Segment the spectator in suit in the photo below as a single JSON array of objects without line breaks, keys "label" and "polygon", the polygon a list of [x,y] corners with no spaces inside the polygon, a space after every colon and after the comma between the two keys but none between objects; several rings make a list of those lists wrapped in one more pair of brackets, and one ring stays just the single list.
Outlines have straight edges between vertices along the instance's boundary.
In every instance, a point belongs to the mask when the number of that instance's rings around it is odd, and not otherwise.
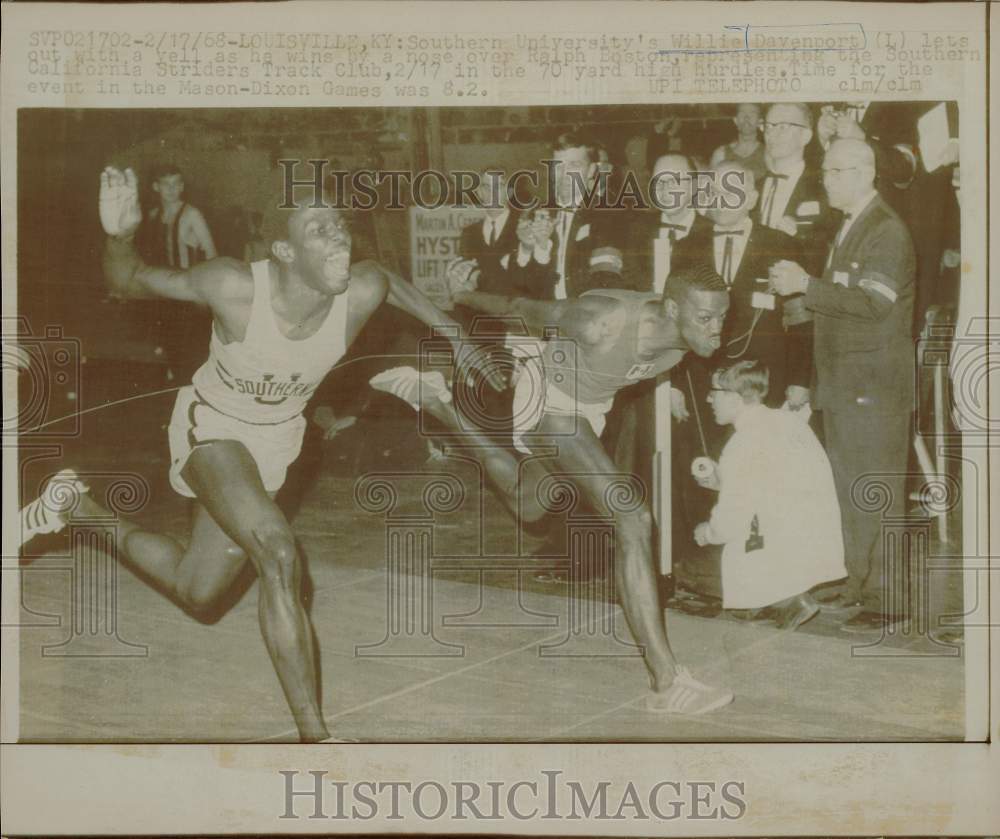
[{"label": "spectator in suit", "polygon": [[811,373],[812,331],[810,322],[786,328],[782,301],[773,292],[768,281],[770,267],[780,260],[802,261],[800,242],[786,233],[754,222],[752,215],[758,196],[753,173],[740,162],[724,162],[717,168],[713,200],[707,214],[713,223],[713,237],[704,258],[725,280],[730,292],[730,309],[726,317],[721,354],[728,362],[740,359],[756,360],[769,369],[769,406],[778,407],[785,403],[793,410],[808,404]]},{"label": "spectator in suit", "polygon": [[799,239],[803,248],[803,265],[817,276],[822,271],[831,239],[838,221],[837,213],[831,211],[824,192],[820,172],[810,168],[805,158],[805,151],[813,136],[811,110],[803,103],[778,103],[768,108],[764,124],[765,159],[767,170],[763,182],[759,184],[760,199],[757,220],[766,226],[780,230]]},{"label": "spectator in suit", "polygon": [[808,404],[811,372],[811,322],[785,327],[784,303],[773,294],[767,281],[771,266],[784,259],[801,260],[801,246],[795,238],[757,222],[752,216],[759,198],[752,172],[737,162],[724,162],[717,168],[709,197],[707,216],[712,224],[712,235],[703,240],[687,239],[678,244],[677,257],[685,263],[699,262],[711,266],[724,278],[730,293],[730,306],[723,329],[722,347],[712,359],[684,360],[675,382],[674,401],[683,404],[673,412],[679,418],[694,414],[695,422],[684,421],[675,428],[673,451],[678,466],[673,480],[681,498],[674,514],[684,523],[683,545],[696,522],[703,520],[713,499],[693,485],[690,470],[693,460],[702,455],[716,460],[732,429],[704,421],[703,413],[710,393],[712,369],[739,360],[755,360],[770,368],[768,405],[772,407],[788,406],[797,410]]},{"label": "spectator in suit", "polygon": [[459,254],[462,258],[477,261],[480,272],[479,289],[492,293],[503,293],[503,269],[500,264],[503,256],[516,249],[518,243],[517,230],[519,211],[510,207],[508,188],[505,174],[499,166],[489,165],[479,171],[480,181],[476,191],[476,200],[486,213],[481,221],[473,222],[463,228],[460,235]]},{"label": "spectator in suit", "polygon": [[761,183],[767,171],[767,165],[765,159],[765,148],[760,136],[763,114],[761,106],[755,103],[745,102],[738,105],[733,121],[737,131],[737,139],[731,142],[718,147],[711,156],[710,165],[714,168],[725,161],[733,161],[741,163],[753,173],[757,184]]},{"label": "spectator in suit", "polygon": [[[756,359],[769,366],[771,402],[775,407],[787,402],[790,408],[799,409],[808,403],[811,373],[812,331],[810,322],[787,325],[789,320],[785,308],[788,303],[768,295],[766,280],[771,265],[783,259],[801,261],[803,250],[800,241],[784,232],[766,227],[754,218],[759,196],[753,174],[740,163],[724,162],[716,170],[709,209],[706,214],[711,226],[711,235],[688,238],[677,244],[676,257],[683,264],[703,263],[712,266],[725,279],[730,290],[731,305],[724,328],[722,357]],[[695,386],[694,398],[701,403],[707,395],[712,363],[685,363],[685,377],[689,373]]]},{"label": "spectator in suit", "polygon": [[[505,294],[507,287],[505,272],[500,260],[517,247],[518,211],[510,207],[508,186],[504,172],[498,165],[487,165],[478,170],[479,182],[475,194],[477,204],[485,211],[483,218],[466,225],[460,233],[458,253],[463,261],[474,261],[478,270],[478,289],[494,293]],[[491,319],[481,316],[464,306],[455,305],[454,316],[467,329],[471,329],[474,322],[479,333],[504,333],[504,326]]]},{"label": "spectator in suit", "polygon": [[[671,272],[685,267],[684,259],[674,260],[673,255],[681,242],[689,239],[707,244],[711,237],[711,223],[694,211],[693,203],[693,177],[691,163],[687,157],[677,154],[667,154],[655,160],[650,181],[653,193],[650,198],[653,209],[633,211],[625,250],[626,258],[627,287],[639,291],[652,291],[662,294],[667,278]],[[688,248],[688,253],[698,253],[701,247]]]},{"label": "spectator in suit", "polygon": [[[948,299],[939,287],[943,254],[948,247],[949,222],[957,216],[957,205],[950,186],[950,167],[957,162],[958,139],[950,143],[944,160],[922,161],[917,124],[921,117],[942,103],[912,102],[855,102],[825,106],[817,124],[818,139],[825,149],[835,139],[864,139],[872,146],[876,156],[877,188],[884,199],[895,209],[909,229],[915,245],[917,260],[914,335],[923,330],[927,308]],[[955,103],[945,103],[951,138],[958,137],[958,117]]]},{"label": "spectator in suit", "polygon": [[[614,218],[618,213],[614,210],[602,211],[586,205],[588,194],[596,202],[596,181],[599,164],[596,147],[578,134],[566,133],[557,138],[552,151],[552,197],[556,206],[553,218],[555,235],[548,246],[548,260],[554,268],[557,280],[554,292],[556,300],[574,298],[587,290],[590,254],[595,247],[615,245]],[[545,247],[540,243],[540,258],[545,259]]]},{"label": "spectator in suit", "polygon": [[[881,515],[898,515],[905,507],[904,491],[914,394],[914,350],[911,327],[914,298],[915,252],[907,227],[875,189],[876,164],[873,149],[860,139],[839,139],[832,142],[823,161],[823,177],[830,204],[845,214],[822,276],[815,276],[795,261],[780,262],[771,272],[771,280],[780,295],[804,294],[804,302],[815,318],[816,406],[823,410],[824,432],[841,508],[848,579],[846,589],[830,608],[854,615],[842,627],[850,632],[879,632],[902,618],[886,608],[886,587],[899,585],[898,578],[884,579]],[[872,512],[860,509],[852,494],[852,486],[868,472],[876,475],[889,494],[889,509]]]},{"label": "spectator in suit", "polygon": [[551,211],[544,207],[515,213],[514,241],[505,248],[498,260],[495,273],[480,280],[476,287],[480,290],[505,296],[516,296],[542,300],[554,300],[558,277],[551,258],[554,245],[554,228]]}]

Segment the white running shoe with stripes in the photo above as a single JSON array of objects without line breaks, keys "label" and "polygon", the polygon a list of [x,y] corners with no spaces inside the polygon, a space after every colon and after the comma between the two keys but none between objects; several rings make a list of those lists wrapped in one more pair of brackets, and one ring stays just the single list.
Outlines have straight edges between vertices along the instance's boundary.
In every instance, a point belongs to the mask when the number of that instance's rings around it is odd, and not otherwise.
[{"label": "white running shoe with stripes", "polygon": [[417,411],[421,410],[421,400],[425,401],[429,398],[436,398],[443,402],[451,402],[452,396],[443,375],[436,371],[420,373],[413,367],[397,367],[382,372],[371,378],[369,384],[375,389],[394,395],[410,404]]},{"label": "white running shoe with stripes", "polygon": [[673,683],[665,692],[648,694],[645,702],[647,710],[654,712],[688,715],[699,715],[708,713],[730,704],[735,697],[731,691],[706,685],[695,679],[687,668],[678,665]]},{"label": "white running shoe with stripes", "polygon": [[57,533],[65,527],[67,517],[75,508],[80,496],[90,490],[71,469],[61,471],[50,479],[40,497],[25,506],[20,512],[21,530],[19,545],[23,545],[36,535]]}]

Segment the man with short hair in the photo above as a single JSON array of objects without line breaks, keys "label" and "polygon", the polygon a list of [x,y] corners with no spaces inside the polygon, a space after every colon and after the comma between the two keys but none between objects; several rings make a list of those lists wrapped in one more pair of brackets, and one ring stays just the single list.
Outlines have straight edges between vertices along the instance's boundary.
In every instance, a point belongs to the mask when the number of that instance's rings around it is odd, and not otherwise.
[{"label": "man with short hair", "polygon": [[480,271],[480,284],[485,289],[494,289],[503,294],[504,270],[500,260],[518,247],[517,230],[519,211],[510,207],[506,177],[502,168],[494,163],[480,168],[478,173],[480,179],[475,193],[477,203],[484,211],[484,219],[467,224],[460,233],[459,254],[463,259],[476,260]]},{"label": "man with short hair", "polygon": [[695,175],[689,158],[680,154],[668,154],[660,157],[654,162],[650,183],[650,211],[635,211],[629,226],[628,244],[625,250],[627,279],[630,288],[662,294],[666,280],[672,270],[678,270],[691,264],[691,260],[673,259],[682,241],[706,243],[710,240],[710,223],[694,210],[693,195]]},{"label": "man with short hair", "polygon": [[712,154],[710,165],[714,168],[724,161],[732,161],[741,163],[753,172],[759,183],[761,182],[768,169],[764,158],[765,147],[760,138],[761,125],[763,121],[763,111],[759,104],[751,102],[742,102],[737,107],[733,122],[737,130],[737,140],[718,147]]},{"label": "man with short hair", "polygon": [[601,211],[585,205],[585,199],[591,194],[590,203],[598,202],[596,183],[599,170],[598,150],[592,142],[575,133],[564,133],[557,137],[552,149],[552,195],[556,208],[552,211],[553,237],[547,241],[538,240],[535,261],[551,264],[556,274],[555,299],[561,300],[575,297],[586,291],[590,253],[595,247],[618,244],[613,234],[611,214],[620,212],[616,210]]},{"label": "man with short hair", "polygon": [[[724,160],[714,173],[706,215],[712,224],[712,235],[703,242],[686,240],[678,245],[678,254],[686,263],[699,259],[710,265],[723,277],[730,292],[731,303],[723,335],[723,345],[715,362],[730,363],[740,359],[757,360],[768,368],[770,377],[770,406],[778,407],[787,402],[791,409],[800,409],[808,403],[811,371],[812,331],[810,323],[787,325],[783,301],[775,296],[768,282],[770,266],[781,260],[802,261],[801,241],[781,231],[765,226],[754,220],[753,212],[759,200],[757,184],[753,173],[742,163]],[[707,392],[710,369],[702,363],[705,390],[698,392],[699,402]]]},{"label": "man with short hair", "polygon": [[[152,188],[160,203],[151,208],[138,236],[140,250],[148,264],[187,270],[204,261],[214,259],[218,254],[212,235],[201,211],[183,200],[185,186],[184,177],[178,166],[171,162],[154,168],[152,178]],[[170,301],[160,301],[156,308],[157,340],[166,357],[168,381],[184,380],[190,377],[203,359],[209,320],[191,307]]]},{"label": "man with short hair", "polygon": [[[914,395],[914,347],[910,332],[914,301],[915,251],[908,230],[894,210],[878,194],[875,188],[875,154],[866,141],[843,138],[832,143],[823,161],[824,183],[831,205],[845,215],[821,277],[792,261],[778,263],[770,277],[781,295],[800,294],[815,319],[816,406],[823,411],[824,432],[841,508],[848,575],[847,588],[833,608],[857,613],[844,624],[845,631],[880,631],[902,619],[895,607],[887,608],[885,588],[898,585],[898,578],[884,579],[881,518],[905,510],[905,481]],[[888,509],[873,512],[860,509],[855,497],[857,482],[872,473],[888,491]]]},{"label": "man with short hair", "polygon": [[780,230],[799,239],[803,249],[803,266],[818,275],[821,271],[837,221],[837,214],[830,211],[819,173],[806,164],[805,151],[813,136],[811,111],[805,103],[776,103],[767,109],[763,127],[767,171],[762,182],[758,184],[760,195],[757,220],[764,225]]},{"label": "man with short hair", "polygon": [[[263,233],[272,241],[270,260],[249,264],[222,257],[187,269],[146,266],[134,247],[134,236],[141,219],[135,173],[107,167],[101,177],[100,218],[108,236],[104,275],[118,296],[153,296],[208,308],[213,318],[208,360],[196,371],[191,384],[179,390],[168,432],[171,458],[170,481],[176,492],[195,501],[193,530],[186,550],[166,535],[146,531],[134,522],[119,520],[120,556],[155,587],[195,616],[209,614],[250,561],[258,575],[260,629],[303,741],[320,741],[330,736],[320,710],[312,627],[301,600],[302,564],[290,526],[274,501],[289,466],[299,455],[306,423],[301,413],[318,384],[344,354],[375,310],[385,299],[429,325],[455,325],[412,286],[370,262],[351,265],[351,238],[344,215],[334,208],[308,206],[286,212],[271,206]],[[88,516],[110,515],[86,495],[80,497],[78,509]]]},{"label": "man with short hair", "polygon": [[667,641],[651,555],[651,517],[646,503],[617,504],[616,488],[623,477],[601,446],[599,437],[616,392],[636,382],[657,376],[673,367],[689,350],[707,357],[717,350],[729,298],[719,276],[709,269],[696,268],[671,274],[663,295],[608,289],[591,291],[576,299],[550,302],[506,298],[474,291],[456,291],[455,300],[496,316],[520,317],[539,334],[556,329],[561,339],[546,342],[540,359],[530,360],[515,384],[514,444],[521,452],[540,454],[521,461],[461,415],[440,372],[420,373],[411,368],[396,368],[372,379],[372,386],[398,395],[418,410],[427,411],[453,431],[462,431],[462,450],[479,459],[513,515],[528,523],[544,516],[542,481],[549,476],[571,481],[589,507],[614,520],[616,546],[614,571],[627,620],[644,653],[654,692],[646,699],[649,710],[690,714],[706,713],[732,701],[732,693],[702,684],[676,663]]}]

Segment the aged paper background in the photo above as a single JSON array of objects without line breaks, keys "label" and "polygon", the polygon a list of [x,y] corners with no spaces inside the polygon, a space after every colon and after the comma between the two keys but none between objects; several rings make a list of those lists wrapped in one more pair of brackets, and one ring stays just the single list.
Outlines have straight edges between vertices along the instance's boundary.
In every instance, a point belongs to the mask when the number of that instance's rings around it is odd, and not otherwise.
[{"label": "aged paper background", "polygon": [[[823,834],[985,834],[1000,830],[996,757],[997,714],[996,668],[1000,646],[994,618],[991,628],[966,634],[966,740],[966,744],[577,745],[271,746],[13,746],[17,736],[17,633],[4,629],[2,796],[5,831],[11,834],[414,831],[696,835]],[[520,53],[506,67],[524,67],[525,75],[487,79],[472,92],[454,79],[454,60],[406,64],[404,36],[435,37],[444,34],[548,37],[690,33],[733,33],[725,27],[815,27],[833,23],[864,29],[870,54],[852,62],[830,59],[833,76],[802,75],[794,88],[754,91],[746,98],[772,100],[880,98],[958,99],[962,113],[964,291],[980,287],[978,312],[995,315],[995,297],[986,297],[987,116],[986,61],[888,61],[883,54],[900,34],[919,44],[925,36],[968,36],[970,47],[987,56],[986,8],[983,4],[649,3],[296,3],[198,6],[8,4],[3,7],[3,276],[16,274],[16,197],[31,184],[16,184],[17,107],[224,107],[469,105],[458,93],[475,94],[482,105],[737,101],[742,95],[731,87],[723,91],[685,71],[661,84],[624,73],[581,79]],[[540,768],[563,771],[575,778],[650,785],[666,779],[737,779],[745,784],[746,812],[737,820],[655,822],[542,819],[479,821],[280,819],[284,806],[281,770],[325,770],[343,781],[537,779]],[[156,68],[157,47],[176,54],[160,58],[168,68],[196,38],[213,41],[220,33],[318,32],[367,38],[386,32],[385,47],[402,74],[423,76],[418,84],[382,84],[379,97],[348,97],[323,84],[290,98],[252,64],[251,48],[233,47],[232,68],[248,67],[245,84],[258,83],[238,96],[200,92]],[[43,77],[31,65],[46,42],[39,32],[96,33],[98,38],[130,36],[140,42],[141,79],[120,78],[117,93],[101,93],[98,77]],[[989,558],[989,441],[981,438],[965,451],[965,539],[969,557]],[[4,457],[4,516],[16,514],[16,463]],[[16,311],[15,283],[4,279],[4,316]],[[923,65],[917,90],[898,65]],[[4,557],[17,557],[12,528],[5,526]],[[866,77],[881,78],[879,92],[851,87]],[[993,616],[1000,612],[1000,585],[988,589]],[[4,586],[4,608],[17,609],[15,589]],[[600,56],[587,54],[584,64],[600,64]],[[989,573],[967,583],[983,586]]]}]

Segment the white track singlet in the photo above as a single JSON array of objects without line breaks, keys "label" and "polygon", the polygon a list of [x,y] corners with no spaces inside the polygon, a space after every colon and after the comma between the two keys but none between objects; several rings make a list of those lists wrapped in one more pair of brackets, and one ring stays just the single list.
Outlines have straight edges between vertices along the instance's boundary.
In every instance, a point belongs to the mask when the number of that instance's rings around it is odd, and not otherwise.
[{"label": "white track singlet", "polygon": [[208,359],[194,374],[192,384],[200,400],[219,413],[248,424],[269,425],[283,423],[301,414],[311,396],[328,372],[345,355],[348,292],[337,295],[324,322],[311,337],[295,340],[285,337],[278,327],[271,304],[271,290],[269,260],[252,263],[254,293],[249,321],[243,341],[224,344],[212,329]]}]

